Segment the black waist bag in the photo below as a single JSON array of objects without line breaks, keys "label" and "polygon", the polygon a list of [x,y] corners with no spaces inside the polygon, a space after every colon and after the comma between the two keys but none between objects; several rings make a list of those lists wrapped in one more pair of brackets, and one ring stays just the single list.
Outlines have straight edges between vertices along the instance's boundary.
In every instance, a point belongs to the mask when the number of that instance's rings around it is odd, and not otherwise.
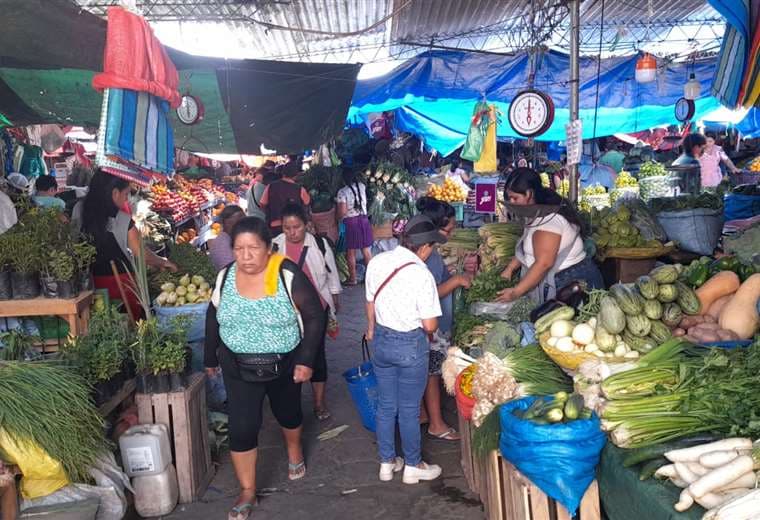
[{"label": "black waist bag", "polygon": [[234,354],[234,358],[237,365],[240,377],[244,381],[254,383],[263,383],[272,381],[278,379],[282,374],[285,369],[285,356],[278,354]]}]

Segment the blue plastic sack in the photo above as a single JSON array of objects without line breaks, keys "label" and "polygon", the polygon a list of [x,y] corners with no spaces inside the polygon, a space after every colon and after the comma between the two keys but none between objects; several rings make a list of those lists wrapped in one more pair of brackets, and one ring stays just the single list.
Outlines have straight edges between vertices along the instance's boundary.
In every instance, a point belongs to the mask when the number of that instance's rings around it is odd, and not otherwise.
[{"label": "blue plastic sack", "polygon": [[209,302],[204,303],[185,305],[177,307],[167,307],[155,305],[154,309],[159,325],[162,330],[169,325],[173,318],[180,315],[187,315],[190,319],[187,341],[190,343],[205,340],[205,320]]},{"label": "blue plastic sack", "polygon": [[725,196],[724,201],[724,211],[725,221],[750,218],[760,214],[760,196],[750,195],[730,194]]},{"label": "blue plastic sack", "polygon": [[601,452],[606,442],[606,435],[601,431],[599,418],[594,414],[591,419],[574,421],[549,425],[541,425],[513,416],[514,409],[525,410],[533,403],[536,397],[527,397],[506,403],[500,407],[500,419],[501,425],[500,448],[502,455],[547,495],[556,500],[566,508],[571,515],[575,514],[587,489],[595,477],[596,466],[599,462]]},{"label": "blue plastic sack", "polygon": [[371,361],[366,361],[362,365],[348,370],[342,374],[347,383],[348,389],[356,408],[360,415],[364,427],[371,432],[375,432],[376,423],[375,420],[378,402],[378,394],[377,381]]}]

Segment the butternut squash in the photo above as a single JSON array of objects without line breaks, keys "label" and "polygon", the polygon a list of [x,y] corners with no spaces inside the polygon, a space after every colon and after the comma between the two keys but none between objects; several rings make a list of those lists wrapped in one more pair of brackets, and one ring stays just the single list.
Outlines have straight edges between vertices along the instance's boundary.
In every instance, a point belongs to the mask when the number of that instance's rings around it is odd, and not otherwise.
[{"label": "butternut squash", "polygon": [[714,301],[707,312],[707,316],[708,315],[714,318],[717,322],[723,309],[728,302],[732,298],[734,293],[731,294],[721,297]]},{"label": "butternut squash", "polygon": [[738,335],[739,339],[750,339],[754,334],[760,324],[760,316],[758,315],[757,304],[760,294],[760,273],[755,273],[748,278],[740,286],[736,293],[724,307],[720,315],[719,322],[721,328],[727,330],[732,331]]},{"label": "butternut squash", "polygon": [[707,314],[711,305],[718,299],[736,292],[741,284],[739,277],[736,273],[729,271],[721,271],[713,276],[695,291],[701,305],[700,310],[701,315]]}]

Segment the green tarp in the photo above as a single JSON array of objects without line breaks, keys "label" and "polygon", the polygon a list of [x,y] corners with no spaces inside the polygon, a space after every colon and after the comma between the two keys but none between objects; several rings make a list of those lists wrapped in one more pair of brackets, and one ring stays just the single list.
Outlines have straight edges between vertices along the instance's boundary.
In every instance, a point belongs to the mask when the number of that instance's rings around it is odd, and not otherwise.
[{"label": "green tarp", "polygon": [[705,511],[696,504],[685,513],[677,513],[672,506],[679,500],[680,489],[669,483],[664,483],[651,479],[644,481],[639,480],[637,468],[625,468],[622,464],[625,451],[608,443],[602,453],[598,478],[601,502],[609,520],[700,520]]}]

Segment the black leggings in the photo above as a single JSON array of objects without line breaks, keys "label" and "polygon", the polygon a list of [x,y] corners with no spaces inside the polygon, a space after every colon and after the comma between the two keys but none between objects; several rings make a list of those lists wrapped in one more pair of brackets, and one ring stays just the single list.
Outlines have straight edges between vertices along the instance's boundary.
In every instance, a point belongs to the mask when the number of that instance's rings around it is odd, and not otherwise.
[{"label": "black leggings", "polygon": [[268,396],[271,409],[280,426],[287,429],[294,429],[301,426],[303,419],[301,404],[301,384],[294,383],[292,370],[285,370],[280,378],[266,383],[250,383],[239,378],[237,369],[232,358],[233,354],[226,349],[222,349],[220,362],[227,394],[228,404],[230,440],[230,450],[234,452],[245,452],[256,448],[258,444],[258,435],[262,425],[264,396]]},{"label": "black leggings", "polygon": [[[318,383],[326,382],[328,377],[327,370],[326,351],[326,331],[324,334],[321,341],[314,364],[311,382]],[[324,329],[326,330],[329,318],[329,306],[324,315],[325,325]]]}]

